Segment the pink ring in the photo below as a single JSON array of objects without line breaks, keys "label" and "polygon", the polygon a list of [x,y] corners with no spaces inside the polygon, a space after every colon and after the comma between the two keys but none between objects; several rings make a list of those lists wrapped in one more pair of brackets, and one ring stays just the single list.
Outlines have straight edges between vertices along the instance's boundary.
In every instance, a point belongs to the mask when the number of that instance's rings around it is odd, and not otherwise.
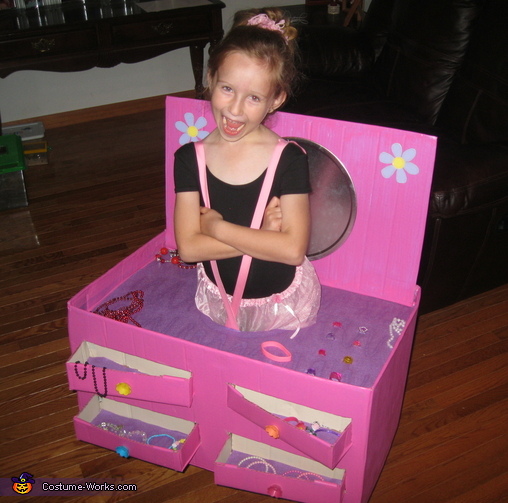
[{"label": "pink ring", "polygon": [[336,372],[331,372],[330,376],[329,377],[330,380],[334,380],[335,381],[340,382],[342,378],[342,376],[340,373]]},{"label": "pink ring", "polygon": [[[279,343],[275,341],[266,341],[261,344],[261,349],[264,356],[274,361],[279,362],[288,362],[292,360],[292,355],[290,351],[286,347]],[[266,348],[276,348],[282,351],[286,356],[278,356],[271,353]]]}]

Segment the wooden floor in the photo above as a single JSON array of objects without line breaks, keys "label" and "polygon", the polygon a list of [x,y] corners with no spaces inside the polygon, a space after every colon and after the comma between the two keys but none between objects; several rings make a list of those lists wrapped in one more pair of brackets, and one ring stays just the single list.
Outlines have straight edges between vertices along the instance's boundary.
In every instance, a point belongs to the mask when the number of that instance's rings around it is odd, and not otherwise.
[{"label": "wooden floor", "polygon": [[[191,466],[182,474],[134,459],[124,459],[104,449],[75,440],[71,418],[77,413],[76,395],[67,389],[64,362],[70,356],[66,328],[66,302],[70,297],[158,233],[165,227],[164,190],[164,111],[157,107],[151,110],[96,120],[85,114],[87,122],[79,123],[79,115],[66,125],[50,119],[46,137],[52,149],[50,165],[29,168],[25,176],[30,205],[28,209],[0,213],[0,478],[10,478],[26,471],[38,478],[112,478],[137,485],[138,492],[106,493],[85,499],[89,501],[267,503],[272,498],[213,485],[213,474]],[[420,318],[418,326],[400,428],[370,503],[498,503],[508,500],[508,285]],[[47,501],[27,495],[25,501]],[[85,497],[73,497],[64,501],[82,501]]]}]

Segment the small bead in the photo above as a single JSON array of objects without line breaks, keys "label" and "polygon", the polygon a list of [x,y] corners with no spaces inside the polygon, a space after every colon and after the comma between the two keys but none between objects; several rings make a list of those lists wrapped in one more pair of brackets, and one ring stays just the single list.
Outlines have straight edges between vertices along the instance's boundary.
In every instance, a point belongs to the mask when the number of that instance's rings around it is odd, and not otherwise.
[{"label": "small bead", "polygon": [[330,334],[329,332],[326,336],[326,339],[331,340],[335,340],[335,336],[334,334],[330,332]]},{"label": "small bead", "polygon": [[180,258],[176,256],[171,258],[171,263],[176,265],[180,264]]},{"label": "small bead", "polygon": [[322,356],[326,356],[326,351],[324,349],[320,349],[318,352],[318,354]]},{"label": "small bead", "polygon": [[333,326],[336,327],[342,327],[342,323],[337,321],[335,321],[334,323],[333,321]]},{"label": "small bead", "polygon": [[163,255],[165,255],[169,253],[169,252],[168,248],[164,247],[162,249],[161,247],[160,253]]},{"label": "small bead", "polygon": [[355,341],[354,341],[353,345],[359,347],[361,346],[361,342],[357,340]]},{"label": "small bead", "polygon": [[350,356],[346,356],[343,358],[343,362],[349,364],[353,363],[353,358]]}]

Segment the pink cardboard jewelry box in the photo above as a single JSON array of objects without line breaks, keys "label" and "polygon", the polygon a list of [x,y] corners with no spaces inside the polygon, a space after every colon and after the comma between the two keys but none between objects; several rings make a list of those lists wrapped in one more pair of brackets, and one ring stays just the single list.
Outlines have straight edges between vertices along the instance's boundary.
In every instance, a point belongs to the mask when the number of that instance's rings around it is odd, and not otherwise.
[{"label": "pink cardboard jewelry box", "polygon": [[[131,407],[118,415],[147,411],[148,429],[159,428],[160,415],[187,425],[180,458],[166,455],[167,446],[129,442],[129,455],[183,471],[187,463],[213,471],[218,484],[308,503],[319,501],[353,503],[368,501],[391,446],[399,420],[421,290],[416,283],[437,139],[418,133],[277,112],[268,123],[279,135],[297,140],[309,153],[313,191],[311,196],[312,234],[308,253],[322,283],[322,303],[316,325],[301,330],[293,339],[289,331],[239,332],[216,325],[195,309],[196,271],[155,259],[161,248],[175,249],[172,212],[174,203],[173,154],[181,144],[203,137],[214,128],[208,102],[168,97],[166,125],[167,229],[73,297],[68,303],[71,356],[67,364],[70,389],[77,389],[80,411],[87,410],[86,419],[76,416],[77,438],[115,450],[116,423],[98,439],[92,420],[102,402]],[[280,363],[269,356],[280,356],[277,345],[282,345],[291,358]],[[104,304],[123,321],[98,314]],[[267,356],[260,344],[273,341]]]}]

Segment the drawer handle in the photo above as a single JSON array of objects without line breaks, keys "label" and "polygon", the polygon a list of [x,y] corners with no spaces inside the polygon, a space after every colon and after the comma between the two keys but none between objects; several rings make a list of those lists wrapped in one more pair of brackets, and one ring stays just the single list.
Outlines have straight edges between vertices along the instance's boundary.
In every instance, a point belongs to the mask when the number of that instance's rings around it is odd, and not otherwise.
[{"label": "drawer handle", "polygon": [[36,42],[32,42],[32,47],[36,50],[41,53],[49,52],[50,51],[54,48],[55,44],[55,39],[49,39],[41,38],[40,40]]},{"label": "drawer handle", "polygon": [[128,458],[130,457],[130,453],[128,448],[125,446],[120,446],[116,447],[115,451],[120,457],[124,458]]},{"label": "drawer handle", "polygon": [[121,395],[127,396],[131,394],[132,391],[131,386],[126,383],[121,382],[117,384],[115,390]]},{"label": "drawer handle", "polygon": [[282,497],[282,490],[279,486],[275,485],[271,485],[267,490],[267,494],[272,497],[277,499]]},{"label": "drawer handle", "polygon": [[169,22],[162,22],[155,25],[152,25],[152,28],[157,34],[162,36],[167,35],[170,33],[173,27],[173,24]]},{"label": "drawer handle", "polygon": [[280,437],[280,433],[278,428],[274,425],[269,425],[265,427],[265,431],[269,434],[268,435],[275,439],[277,439]]}]

